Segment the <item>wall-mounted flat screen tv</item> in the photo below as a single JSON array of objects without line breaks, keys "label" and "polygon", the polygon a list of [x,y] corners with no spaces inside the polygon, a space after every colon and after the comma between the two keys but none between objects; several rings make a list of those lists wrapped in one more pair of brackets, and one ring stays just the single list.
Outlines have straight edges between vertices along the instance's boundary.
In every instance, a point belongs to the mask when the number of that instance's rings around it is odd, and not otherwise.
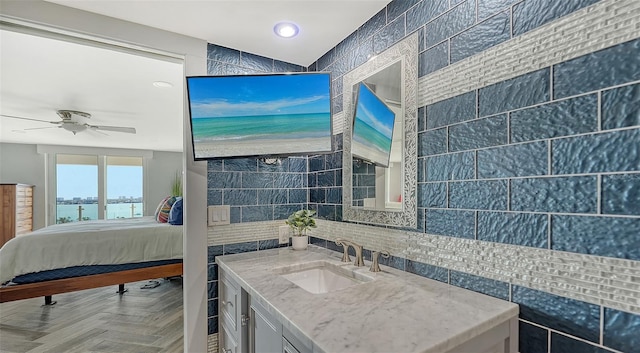
[{"label": "wall-mounted flat screen tv", "polygon": [[395,114],[365,83],[359,83],[357,89],[355,115],[353,121],[352,144],[352,155],[379,166],[384,167],[388,167],[389,163],[395,118]]},{"label": "wall-mounted flat screen tv", "polygon": [[330,152],[332,135],[330,88],[330,73],[297,73],[292,74],[239,75],[235,76],[199,76],[187,77],[188,101],[190,113],[191,130],[195,159],[200,160],[246,156],[274,156]]}]

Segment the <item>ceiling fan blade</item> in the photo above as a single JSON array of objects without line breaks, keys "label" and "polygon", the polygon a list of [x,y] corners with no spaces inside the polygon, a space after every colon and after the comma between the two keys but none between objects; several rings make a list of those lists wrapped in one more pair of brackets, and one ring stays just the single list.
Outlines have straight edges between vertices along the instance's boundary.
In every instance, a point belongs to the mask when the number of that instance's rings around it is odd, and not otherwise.
[{"label": "ceiling fan blade", "polygon": [[3,114],[0,114],[0,116],[16,119],[27,120],[40,122],[49,123],[56,123],[58,122],[53,122],[42,120],[29,118],[16,116]]},{"label": "ceiling fan blade", "polygon": [[136,133],[136,129],[135,128],[127,127],[105,126],[89,125],[90,128],[97,130],[109,131],[127,133],[135,134]]},{"label": "ceiling fan blade", "polygon": [[29,128],[21,129],[25,131],[31,130],[48,129],[53,128],[57,128],[55,127],[52,126],[48,127],[41,127],[33,128]]}]

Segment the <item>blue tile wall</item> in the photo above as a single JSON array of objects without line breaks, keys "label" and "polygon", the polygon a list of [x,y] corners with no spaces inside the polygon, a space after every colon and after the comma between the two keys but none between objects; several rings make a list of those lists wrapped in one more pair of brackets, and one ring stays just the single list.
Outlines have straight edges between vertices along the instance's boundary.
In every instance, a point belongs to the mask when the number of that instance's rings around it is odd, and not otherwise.
[{"label": "blue tile wall", "polygon": [[445,128],[435,130],[427,131],[419,133],[418,138],[418,154],[422,156],[426,156],[445,153],[447,152],[447,129]]},{"label": "blue tile wall", "polygon": [[509,284],[505,282],[494,280],[457,271],[450,271],[450,284],[460,287],[468,289],[505,300],[509,300]]},{"label": "blue tile wall", "polygon": [[640,315],[620,311],[608,308],[605,308],[604,313],[604,323],[603,340],[604,345],[624,352],[636,352],[640,351],[640,335],[638,334],[640,331]]},{"label": "blue tile wall", "polygon": [[604,91],[602,94],[602,129],[611,129],[635,126],[640,125],[640,84],[634,84]]},{"label": "blue tile wall", "polygon": [[598,347],[589,344],[564,335],[553,332],[551,332],[551,343],[550,352],[553,353],[579,352],[582,353],[611,353],[611,351]]},{"label": "blue tile wall", "polygon": [[445,12],[448,8],[448,0],[434,0],[432,1],[422,1],[412,8],[407,11],[406,16],[406,28],[408,34],[414,31],[437,16]]},{"label": "blue tile wall", "polygon": [[449,183],[449,207],[453,208],[491,210],[507,210],[507,180],[494,180],[492,181],[465,181]]},{"label": "blue tile wall", "polygon": [[456,180],[473,179],[475,172],[475,153],[471,152],[463,152],[459,153],[449,154],[430,157],[426,158],[426,171],[427,181],[437,181]]},{"label": "blue tile wall", "polygon": [[374,35],[373,42],[373,48],[375,53],[380,53],[391,46],[395,43],[401,39],[405,37],[405,15],[403,14],[389,23]]},{"label": "blue tile wall", "polygon": [[520,2],[522,0],[478,0],[478,19],[484,19],[496,13],[507,9],[512,4]]},{"label": "blue tile wall", "polygon": [[466,0],[461,4],[426,25],[426,46],[429,47],[433,46],[447,39],[473,25],[476,19],[476,0]]},{"label": "blue tile wall", "polygon": [[591,94],[535,107],[512,112],[510,117],[511,139],[512,142],[520,142],[572,135],[597,131],[598,129],[598,108],[597,104],[598,100],[596,94]]},{"label": "blue tile wall", "polygon": [[550,100],[550,70],[546,68],[482,88],[479,91],[479,116],[485,116],[495,114],[544,102]]},{"label": "blue tile wall", "polygon": [[600,307],[595,305],[584,302],[566,298],[536,290],[531,289],[519,286],[512,286],[512,300],[520,305],[520,317],[528,321],[563,332],[573,335],[577,337],[597,343],[599,339],[600,313]]},{"label": "blue tile wall", "polygon": [[502,147],[480,150],[478,152],[477,158],[478,178],[498,178],[546,175],[548,167],[548,144],[544,141],[512,145]]},{"label": "blue tile wall", "polygon": [[513,29],[514,35],[520,35],[545,24],[553,20],[561,17],[597,2],[599,0],[578,0],[566,1],[544,0],[527,0],[513,6]]},{"label": "blue tile wall", "polygon": [[551,248],[555,250],[566,251],[595,255],[628,259],[640,261],[640,237],[638,237],[638,229],[640,229],[640,217],[632,218],[602,217],[552,215],[551,240]]},{"label": "blue tile wall", "polygon": [[498,14],[451,38],[451,63],[457,62],[468,57],[479,53],[511,38],[511,29],[510,24],[511,18],[509,12],[502,12]]},{"label": "blue tile wall", "polygon": [[449,271],[447,269],[440,267],[422,263],[417,261],[407,260],[406,263],[406,271],[412,273],[428,278],[436,280],[447,283],[449,282],[448,275]]},{"label": "blue tile wall", "polygon": [[549,331],[546,329],[520,321],[519,326],[519,353],[544,353],[548,352],[548,337]]},{"label": "blue tile wall", "polygon": [[507,124],[507,115],[501,115],[467,122],[449,127],[449,151],[452,152],[489,147],[506,144],[508,139]]},{"label": "blue tile wall", "polygon": [[473,119],[476,117],[476,93],[473,91],[426,106],[426,123],[427,129],[432,129],[461,122]]},{"label": "blue tile wall", "polygon": [[475,211],[469,211],[445,210],[433,209],[426,209],[426,223],[425,230],[427,234],[445,235],[449,236],[473,239],[475,238]]},{"label": "blue tile wall", "polygon": [[640,80],[640,61],[636,59],[640,56],[640,38],[618,45],[559,64],[554,67],[554,98],[566,97],[630,82]]},{"label": "blue tile wall", "polygon": [[619,175],[606,175],[602,177],[602,213],[610,214],[629,215],[640,215],[640,174],[623,174]]},{"label": "blue tile wall", "polygon": [[429,208],[427,207],[436,208],[447,208],[447,187],[446,183],[418,183],[418,207]]},{"label": "blue tile wall", "polygon": [[597,209],[597,181],[595,176],[573,176],[575,177],[540,178],[515,179],[511,181],[511,188],[510,201],[512,210],[521,211],[548,212],[575,213],[596,213]]},{"label": "blue tile wall", "polygon": [[545,214],[502,212],[494,212],[480,211],[478,214],[477,236],[478,240],[496,242],[524,246],[543,248],[548,248],[548,218],[550,218]]},{"label": "blue tile wall", "polygon": [[424,76],[428,74],[438,70],[448,65],[449,63],[449,46],[447,42],[443,42],[427,50],[420,53],[419,56],[418,68],[419,72],[419,77]]}]

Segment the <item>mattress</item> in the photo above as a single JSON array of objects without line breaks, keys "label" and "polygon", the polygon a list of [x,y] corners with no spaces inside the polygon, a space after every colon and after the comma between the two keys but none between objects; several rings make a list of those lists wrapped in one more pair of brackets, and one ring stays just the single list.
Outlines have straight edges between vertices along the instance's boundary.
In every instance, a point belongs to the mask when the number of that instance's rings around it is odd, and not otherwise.
[{"label": "mattress", "polygon": [[79,266],[108,265],[134,263],[174,259],[182,259],[183,253],[182,227],[158,222],[152,217],[140,217],[142,218],[88,221],[53,225],[10,240],[0,250],[0,283],[5,283],[17,276],[44,271]]}]

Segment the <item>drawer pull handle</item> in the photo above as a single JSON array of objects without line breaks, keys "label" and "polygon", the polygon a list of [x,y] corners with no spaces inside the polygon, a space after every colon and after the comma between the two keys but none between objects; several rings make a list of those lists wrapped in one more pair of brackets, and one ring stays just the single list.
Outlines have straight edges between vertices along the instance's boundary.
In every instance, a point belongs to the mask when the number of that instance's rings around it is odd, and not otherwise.
[{"label": "drawer pull handle", "polygon": [[222,353],[232,353],[232,351],[233,350],[229,349],[222,348]]},{"label": "drawer pull handle", "polygon": [[233,308],[233,302],[231,301],[227,301],[226,300],[225,305],[231,305]]}]

